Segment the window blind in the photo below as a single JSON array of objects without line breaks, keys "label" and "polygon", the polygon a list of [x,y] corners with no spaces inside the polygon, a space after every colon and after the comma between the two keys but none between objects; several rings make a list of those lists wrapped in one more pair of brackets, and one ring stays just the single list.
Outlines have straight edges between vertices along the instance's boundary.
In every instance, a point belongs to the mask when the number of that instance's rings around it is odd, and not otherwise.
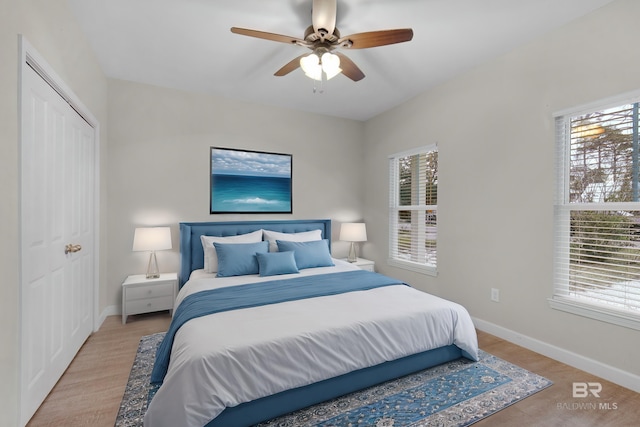
[{"label": "window blind", "polygon": [[424,268],[428,271],[434,272],[437,264],[437,195],[438,173],[438,155],[436,146],[431,146],[391,156],[389,166],[390,203],[389,250],[389,258],[392,263],[410,268]]},{"label": "window blind", "polygon": [[574,115],[568,114],[556,118],[557,160],[557,186],[555,212],[555,273],[553,306],[563,303],[576,306],[582,315],[590,309],[595,317],[640,329],[640,220],[638,126],[638,102],[633,102]]}]

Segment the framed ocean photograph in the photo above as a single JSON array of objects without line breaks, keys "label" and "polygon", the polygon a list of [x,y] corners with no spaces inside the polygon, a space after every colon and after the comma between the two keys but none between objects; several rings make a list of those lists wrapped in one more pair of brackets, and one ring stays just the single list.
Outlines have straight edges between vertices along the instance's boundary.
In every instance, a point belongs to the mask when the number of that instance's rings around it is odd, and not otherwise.
[{"label": "framed ocean photograph", "polygon": [[292,155],[266,152],[215,147],[211,147],[210,157],[210,214],[233,213],[292,213]]}]

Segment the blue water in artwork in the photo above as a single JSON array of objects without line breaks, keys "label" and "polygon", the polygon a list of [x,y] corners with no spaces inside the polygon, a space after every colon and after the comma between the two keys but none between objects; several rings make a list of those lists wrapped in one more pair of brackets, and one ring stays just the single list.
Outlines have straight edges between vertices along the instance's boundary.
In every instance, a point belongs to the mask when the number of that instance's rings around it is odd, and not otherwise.
[{"label": "blue water in artwork", "polygon": [[211,208],[212,212],[291,212],[291,179],[287,177],[273,177],[220,174],[212,174],[212,193],[211,198],[212,204]]}]

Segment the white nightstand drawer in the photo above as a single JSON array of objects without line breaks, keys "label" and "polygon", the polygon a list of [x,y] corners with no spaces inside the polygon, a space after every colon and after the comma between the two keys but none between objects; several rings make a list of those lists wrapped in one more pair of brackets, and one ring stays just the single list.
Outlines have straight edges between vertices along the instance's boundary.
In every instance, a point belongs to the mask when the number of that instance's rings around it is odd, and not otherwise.
[{"label": "white nightstand drawer", "polygon": [[145,274],[128,276],[122,285],[122,323],[126,325],[127,317],[132,314],[138,314],[164,310],[168,310],[173,311],[173,307],[177,293],[178,283],[177,273],[163,273],[157,278],[147,279]]},{"label": "white nightstand drawer", "polygon": [[173,310],[173,295],[154,298],[150,298],[128,301],[125,302],[126,313],[129,315],[164,310]]},{"label": "white nightstand drawer", "polygon": [[[351,264],[363,270],[374,272],[375,272],[375,263],[374,261],[362,258],[357,258],[357,260]],[[345,261],[348,259],[344,259]]]},{"label": "white nightstand drawer", "polygon": [[142,286],[132,287],[126,290],[127,296],[128,301],[140,299],[145,299],[166,296],[172,297],[174,292],[174,283],[172,282],[170,283],[158,284],[154,284],[146,286]]}]

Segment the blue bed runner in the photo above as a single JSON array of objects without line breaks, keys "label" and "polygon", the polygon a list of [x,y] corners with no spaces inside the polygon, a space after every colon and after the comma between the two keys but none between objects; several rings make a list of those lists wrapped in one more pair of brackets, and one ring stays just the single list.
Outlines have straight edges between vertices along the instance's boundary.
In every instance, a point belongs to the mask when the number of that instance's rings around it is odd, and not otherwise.
[{"label": "blue bed runner", "polygon": [[157,350],[156,358],[151,377],[151,384],[161,384],[168,370],[171,350],[176,332],[185,323],[189,320],[215,313],[303,299],[371,289],[400,284],[407,285],[395,279],[373,272],[362,270],[307,276],[234,286],[203,291],[187,296],[176,309],[172,321],[163,341]]}]

